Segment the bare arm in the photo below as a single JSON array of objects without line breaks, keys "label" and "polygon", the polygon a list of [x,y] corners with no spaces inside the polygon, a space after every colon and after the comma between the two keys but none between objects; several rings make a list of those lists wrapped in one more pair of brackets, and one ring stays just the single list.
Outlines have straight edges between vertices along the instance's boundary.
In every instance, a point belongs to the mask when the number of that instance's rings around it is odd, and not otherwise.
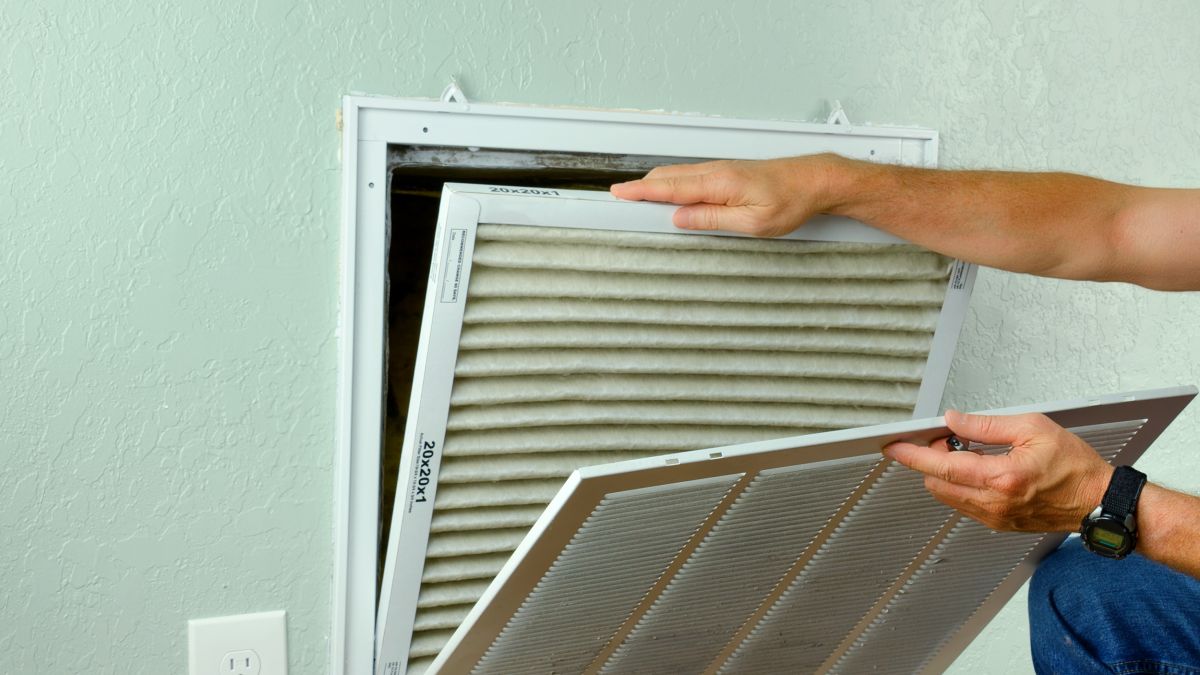
[{"label": "bare arm", "polygon": [[827,154],[766,161],[729,161],[659,167],[642,180],[613,186],[612,193],[621,198],[672,202],[685,205],[676,215],[676,224],[685,228],[740,231],[762,236],[777,236],[793,230],[817,212],[848,216],[950,256],[1011,271],[1071,279],[1125,281],[1163,290],[1200,290],[1200,191],[1140,188],[1072,174],[934,170],[875,164]]},{"label": "bare arm", "polygon": [[1200,579],[1200,521],[1200,498],[1168,489],[1149,482],[1144,488],[1138,507],[1139,537],[1138,550],[1148,557]]},{"label": "bare arm", "polygon": [[[935,498],[996,530],[1070,532],[1079,531],[1082,519],[1101,503],[1113,470],[1088,444],[1042,415],[989,416],[967,415],[951,411],[946,414],[947,426],[961,437],[1014,448],[1008,455],[980,455],[968,452],[949,452],[943,440],[927,446],[896,442],[885,449],[886,456],[926,474],[925,485]],[[1200,580],[1200,498],[1169,490],[1154,483],[1146,483],[1137,507],[1138,541],[1136,551]]]}]

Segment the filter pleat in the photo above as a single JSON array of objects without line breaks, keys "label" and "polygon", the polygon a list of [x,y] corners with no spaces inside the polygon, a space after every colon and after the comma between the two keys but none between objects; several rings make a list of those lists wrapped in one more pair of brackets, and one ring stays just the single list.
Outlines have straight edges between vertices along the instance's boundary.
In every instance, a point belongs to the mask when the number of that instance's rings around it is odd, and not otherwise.
[{"label": "filter pleat", "polygon": [[510,481],[505,483],[487,482],[464,485],[449,484],[439,487],[435,502],[435,515],[443,510],[483,508],[501,506],[514,506],[535,504],[544,507],[552,498],[562,485],[562,479],[545,479],[541,480]]},{"label": "filter pleat", "polygon": [[620,272],[600,274],[593,272],[569,270],[538,270],[479,267],[473,269],[468,293],[475,297],[568,298],[724,302],[760,304],[790,303],[839,304],[878,304],[914,307],[938,307],[943,300],[945,289],[944,274],[935,279],[865,279],[861,280],[745,277],[714,277],[703,274],[661,276],[649,274]]},{"label": "filter pleat", "polygon": [[798,403],[895,408],[906,411],[917,392],[916,384],[900,382],[854,382],[797,378],[767,377],[732,379],[727,377],[694,375],[585,375],[552,378],[525,376],[461,379],[455,385],[451,401],[452,406],[561,401],[628,401],[633,391],[643,401],[721,401]]},{"label": "filter pleat", "polygon": [[717,418],[723,425],[774,426],[798,426],[827,429],[851,428],[886,421],[898,421],[910,416],[895,408],[840,407],[777,403],[710,402],[662,402],[650,407],[641,401],[623,401],[583,402],[573,401],[462,407],[455,410],[447,425],[449,431],[557,426],[624,424],[632,420],[645,424],[703,425]]},{"label": "filter pleat", "polygon": [[717,277],[769,278],[844,279],[850,269],[856,278],[885,279],[942,278],[945,273],[945,261],[935,254],[924,252],[881,250],[866,252],[827,252],[809,257],[803,265],[797,265],[794,254],[783,252],[754,252],[721,250],[689,251],[688,255],[680,255],[677,249],[618,247],[591,242],[583,244],[487,241],[477,239],[474,257],[474,266],[513,269],[558,270],[693,276],[698,269]]},{"label": "filter pleat", "polygon": [[836,355],[798,352],[758,353],[748,356],[744,352],[724,350],[667,350],[648,347],[611,350],[582,348],[560,349],[518,349],[467,351],[459,354],[455,371],[456,378],[522,375],[559,376],[582,374],[718,375],[748,377],[776,376],[781,377],[920,383],[925,362],[923,358],[876,355],[847,358]]},{"label": "filter pleat", "polygon": [[784,251],[793,255],[840,253],[890,252],[903,250],[930,255],[928,251],[909,245],[848,242],[817,242],[801,240],[761,239],[721,236],[683,236],[672,234],[556,227],[516,227],[508,225],[480,223],[477,229],[477,242],[518,242],[564,244],[586,244],[592,246],[639,249],[664,249],[672,251],[731,251],[774,254]]},{"label": "filter pleat", "polygon": [[936,323],[940,308],[936,306],[897,306],[889,305],[748,303],[689,301],[650,301],[547,297],[483,297],[473,299],[465,309],[464,326],[529,323],[645,324],[664,326],[695,326],[825,328],[923,332]]},{"label": "filter pleat", "polygon": [[928,353],[931,337],[928,333],[911,332],[779,327],[744,327],[626,324],[548,323],[483,324],[463,327],[459,348],[463,351],[509,349],[567,349],[579,347],[591,349],[613,349],[638,348],[651,343],[661,349],[739,350],[749,352],[808,352],[824,354],[850,354],[924,357]]},{"label": "filter pleat", "polygon": [[706,447],[714,439],[721,439],[721,444],[744,443],[812,433],[817,430],[809,427],[734,427],[716,422],[699,427],[692,425],[657,425],[627,424],[615,429],[609,425],[587,425],[473,430],[452,432],[447,435],[445,456],[513,455],[527,453],[569,453],[629,450],[652,454],[660,454]]},{"label": "filter pleat", "polygon": [[485,552],[481,554],[427,559],[422,578],[424,583],[438,583],[476,579],[492,579],[510,556],[506,549],[501,549],[501,553],[491,553]]},{"label": "filter pleat", "polygon": [[443,509],[436,512],[431,524],[431,532],[440,533],[481,529],[522,527],[526,528],[533,524],[543,511],[543,506],[535,505],[501,506],[476,509]]}]

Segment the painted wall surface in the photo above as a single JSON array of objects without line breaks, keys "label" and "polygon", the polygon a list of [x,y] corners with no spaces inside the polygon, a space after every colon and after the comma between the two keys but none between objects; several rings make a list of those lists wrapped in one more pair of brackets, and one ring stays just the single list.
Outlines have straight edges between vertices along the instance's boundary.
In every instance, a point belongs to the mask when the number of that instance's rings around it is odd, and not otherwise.
[{"label": "painted wall surface", "polygon": [[[1200,186],[1200,6],[1188,0],[793,2],[468,2],[460,0],[160,3],[7,1],[0,9],[0,539],[0,672],[178,673],[184,671],[186,618],[279,608],[288,610],[292,674],[325,672],[330,624],[339,179],[334,113],[344,92],[434,97],[453,75],[476,100],[688,111],[729,116],[810,120],[823,118],[827,99],[840,98],[853,120],[939,128],[944,166],[1071,170],[1144,184]],[[948,402],[971,408],[1200,381],[1200,296],[1157,294],[1119,285],[1055,282],[984,271],[952,377]],[[1029,669],[1022,602],[1017,601],[959,661],[954,672],[1011,673]],[[1200,492],[1194,439],[1200,435],[1200,409],[1192,409],[1149,454],[1144,465],[1154,479]]]}]

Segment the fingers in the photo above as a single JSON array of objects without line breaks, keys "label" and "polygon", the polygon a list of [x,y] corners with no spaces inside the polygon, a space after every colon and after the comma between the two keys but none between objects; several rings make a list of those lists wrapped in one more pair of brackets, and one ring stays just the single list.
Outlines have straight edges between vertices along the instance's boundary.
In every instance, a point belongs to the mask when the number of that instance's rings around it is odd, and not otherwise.
[{"label": "fingers", "polygon": [[976,415],[950,410],[945,413],[946,425],[960,438],[987,444],[1012,445],[1027,439],[1043,420],[1048,421],[1044,416],[1036,415]]},{"label": "fingers", "polygon": [[989,478],[994,471],[994,461],[1000,458],[966,452],[951,452],[945,449],[943,443],[940,448],[926,447],[904,442],[889,444],[884,450],[884,454],[891,459],[920,472],[946,482],[979,488],[986,487]]},{"label": "fingers", "polygon": [[661,178],[684,175],[707,173],[711,172],[729,164],[729,160],[717,160],[695,163],[685,163],[659,166],[651,169],[643,178]]},{"label": "fingers", "polygon": [[701,230],[717,230],[750,234],[755,235],[762,235],[753,221],[746,217],[745,207],[736,207],[706,204],[681,206],[673,215],[673,222],[676,226],[684,229]]},{"label": "fingers", "polygon": [[641,194],[645,187],[643,183],[646,179],[658,180],[711,173],[729,164],[731,160],[717,160],[695,163],[686,163],[660,166],[653,168],[641,179],[610,185],[610,192],[619,198],[633,201],[640,200],[653,200]]},{"label": "fingers", "polygon": [[986,501],[988,496],[986,492],[976,487],[964,485],[943,480],[934,476],[926,476],[925,481],[925,487],[938,501],[960,510],[973,512],[979,510],[978,505]]},{"label": "fingers", "polygon": [[925,487],[934,499],[993,530],[999,531],[1020,529],[1015,522],[1006,516],[1007,511],[986,492],[973,487],[947,482],[928,475],[925,480]]},{"label": "fingers", "polygon": [[721,230],[723,221],[728,220],[729,207],[713,205],[692,205],[680,207],[673,215],[673,223],[679,228],[698,230]]},{"label": "fingers", "polygon": [[609,190],[612,195],[620,199],[631,201],[638,201],[642,200],[640,182],[640,180],[630,181],[631,182],[618,183],[611,185]]},{"label": "fingers", "polygon": [[614,185],[609,189],[613,195],[621,199],[636,201],[642,200],[683,204],[694,204],[699,203],[722,204],[728,203],[733,195],[732,184],[727,180],[721,179],[719,173],[711,172],[698,174],[670,175],[661,178],[648,176],[644,179]]}]

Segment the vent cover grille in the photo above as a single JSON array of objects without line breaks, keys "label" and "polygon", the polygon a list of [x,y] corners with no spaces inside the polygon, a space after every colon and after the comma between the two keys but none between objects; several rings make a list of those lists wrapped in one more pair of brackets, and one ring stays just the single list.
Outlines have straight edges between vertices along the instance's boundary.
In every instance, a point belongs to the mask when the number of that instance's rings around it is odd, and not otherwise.
[{"label": "vent cover grille", "polygon": [[[765,471],[755,478],[715,526],[603,668],[602,673],[698,673],[703,671],[802,554],[843,502],[866,477],[878,460],[865,459],[804,472],[794,468]],[[687,651],[679,650],[680,643],[691,645]]]},{"label": "vent cover grille", "polygon": [[[776,672],[919,672],[1046,536],[1042,534],[995,533],[936,502],[924,489],[922,475],[871,454],[808,464],[776,445],[755,455],[718,458],[711,471],[727,465],[750,468],[741,480],[727,476],[673,484],[668,474],[695,475],[696,467],[655,468],[657,479],[637,478],[645,463],[604,470],[597,479],[615,484],[651,480],[656,486],[559,507],[559,513],[579,508],[590,515],[499,633],[471,635],[474,644],[492,644],[474,664],[477,673],[538,672],[666,673],[687,672],[753,673]],[[1145,418],[1071,428],[1111,462],[1138,435]],[[535,571],[509,569],[504,584]],[[983,452],[1006,452],[1011,448],[983,446]],[[860,446],[880,442],[867,437]],[[690,551],[682,543],[697,542]]]},{"label": "vent cover grille", "polygon": [[973,612],[981,599],[986,597],[1045,536],[1038,534],[994,532],[974,521],[960,519],[889,603],[886,608],[854,642],[850,652],[838,661],[834,673],[860,673],[865,668],[876,672],[917,673],[923,664]]},{"label": "vent cover grille", "polygon": [[932,499],[923,489],[923,476],[894,463],[866,491],[770,609],[722,669],[721,673],[814,672],[880,595],[892,584],[953,511]]},{"label": "vent cover grille", "polygon": [[[504,675],[523,672],[582,672],[594,658],[596,650],[609,640],[740,476],[735,476],[607,495],[581,527],[477,665],[474,673]],[[629,529],[629,522],[642,522],[642,528]]]},{"label": "vent cover grille", "polygon": [[950,266],[947,258],[907,245],[810,242],[484,224],[477,227],[433,515],[408,670],[422,673],[569,474],[579,467],[654,455],[902,420],[911,417],[946,292]]}]

